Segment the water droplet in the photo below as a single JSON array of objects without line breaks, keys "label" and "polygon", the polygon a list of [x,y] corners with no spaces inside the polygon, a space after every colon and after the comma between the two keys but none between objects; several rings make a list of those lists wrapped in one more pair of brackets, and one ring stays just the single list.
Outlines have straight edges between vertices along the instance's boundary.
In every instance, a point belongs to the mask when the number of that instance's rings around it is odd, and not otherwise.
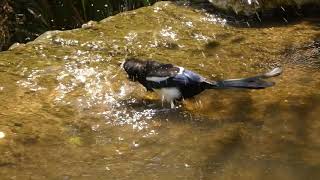
[{"label": "water droplet", "polygon": [[120,155],[124,154],[118,150],[115,151]]},{"label": "water droplet", "polygon": [[178,40],[177,37],[176,31],[175,33],[172,29],[172,27],[168,26],[167,26],[161,30],[160,33],[161,36],[164,37],[170,38],[171,40],[176,41]]},{"label": "water droplet", "polygon": [[[97,131],[100,126],[99,124],[95,124],[97,125],[94,125],[90,128],[94,131]],[[79,100],[81,100],[80,98]]]},{"label": "water droplet", "polygon": [[139,148],[139,144],[134,141],[133,142],[133,146],[137,148],[138,146]]},{"label": "water droplet", "polygon": [[213,24],[221,24],[223,27],[227,22],[227,20],[223,18],[218,17],[218,16],[213,14],[205,13],[205,17],[203,17],[200,19],[203,23],[203,21],[212,23]]},{"label": "water droplet", "polygon": [[190,21],[186,22],[183,23],[188,27],[193,27],[193,23]]},{"label": "water droplet", "polygon": [[213,40],[211,38],[200,33],[198,34],[199,33],[194,33],[193,32],[192,37],[199,41],[202,41],[207,42]]},{"label": "water droplet", "polygon": [[163,9],[159,7],[155,7],[154,10],[155,14],[156,13],[162,10]]},{"label": "water droplet", "polygon": [[4,138],[5,137],[5,133],[0,131],[0,139]]}]

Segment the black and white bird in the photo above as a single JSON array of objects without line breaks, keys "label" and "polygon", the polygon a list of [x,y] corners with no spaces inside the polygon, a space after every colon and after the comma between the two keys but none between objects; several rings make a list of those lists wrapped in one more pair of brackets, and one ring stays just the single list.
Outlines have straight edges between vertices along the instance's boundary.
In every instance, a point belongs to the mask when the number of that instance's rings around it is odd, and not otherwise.
[{"label": "black and white bird", "polygon": [[198,94],[207,89],[226,89],[233,88],[256,89],[261,89],[273,86],[276,83],[263,80],[264,79],[277,76],[282,73],[282,69],[277,67],[267,73],[251,77],[246,78],[222,80],[218,81],[210,81],[200,75],[193,72],[182,67],[176,66],[172,64],[166,64],[151,60],[141,60],[137,58],[128,58],[121,65],[128,75],[128,78],[132,81],[137,81],[145,87],[149,91],[154,91],[159,93],[163,100],[170,102],[173,109],[174,105],[174,102],[184,99],[190,98]]}]

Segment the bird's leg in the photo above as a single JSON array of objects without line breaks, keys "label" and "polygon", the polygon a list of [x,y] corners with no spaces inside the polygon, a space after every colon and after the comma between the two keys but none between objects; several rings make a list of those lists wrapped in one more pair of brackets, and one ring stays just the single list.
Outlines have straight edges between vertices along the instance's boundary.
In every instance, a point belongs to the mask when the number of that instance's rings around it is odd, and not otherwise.
[{"label": "bird's leg", "polygon": [[161,100],[162,102],[162,106],[163,108],[164,101],[164,97],[163,95]]},{"label": "bird's leg", "polygon": [[171,109],[174,109],[175,106],[173,101],[170,101],[171,107]]}]

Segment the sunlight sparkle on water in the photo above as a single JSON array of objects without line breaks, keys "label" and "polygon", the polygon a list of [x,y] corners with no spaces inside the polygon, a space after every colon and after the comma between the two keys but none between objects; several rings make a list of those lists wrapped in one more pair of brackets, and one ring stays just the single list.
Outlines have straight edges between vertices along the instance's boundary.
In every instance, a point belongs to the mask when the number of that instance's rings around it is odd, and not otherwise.
[{"label": "sunlight sparkle on water", "polygon": [[5,133],[0,131],[0,139],[4,138],[5,137]]},{"label": "sunlight sparkle on water", "polygon": [[192,36],[193,38],[199,41],[203,41],[207,43],[209,41],[213,39],[200,33],[199,34],[197,33],[193,33]]},{"label": "sunlight sparkle on water", "polygon": [[59,85],[55,88],[58,93],[56,100],[58,101],[63,99],[67,93],[71,92],[77,88],[83,87],[85,94],[83,94],[81,101],[77,102],[83,103],[87,106],[91,106],[95,104],[103,101],[103,97],[104,91],[103,93],[104,81],[105,73],[97,68],[90,67],[86,65],[79,66],[79,64],[74,62],[70,62],[65,64],[65,69],[61,72],[57,78]]},{"label": "sunlight sparkle on water", "polygon": [[178,40],[176,32],[175,32],[172,30],[173,28],[169,26],[167,26],[160,31],[160,35],[163,37],[169,38],[174,41],[177,41]]},{"label": "sunlight sparkle on water", "polygon": [[250,5],[254,3],[257,3],[255,4],[259,5],[259,1],[257,0],[247,0],[246,2]]},{"label": "sunlight sparkle on water", "polygon": [[131,124],[133,128],[134,129],[140,131],[138,130],[142,130],[148,128],[148,124],[146,120],[150,120],[155,115],[156,111],[152,109],[148,109],[141,111],[131,110],[122,107],[122,111],[119,109],[111,111],[104,112],[103,115],[107,118],[113,119],[113,122],[108,122],[114,125],[124,125]]},{"label": "sunlight sparkle on water", "polygon": [[39,79],[42,75],[44,72],[44,70],[31,70],[30,74],[28,75],[26,79],[24,79],[17,81],[17,84],[32,91],[46,90],[45,89],[47,88],[42,87],[39,85],[38,84]]},{"label": "sunlight sparkle on water", "polygon": [[80,43],[79,42],[78,40],[68,39],[64,39],[60,37],[55,37],[57,38],[53,38],[52,41],[53,43],[58,45],[65,46],[76,46]]},{"label": "sunlight sparkle on water", "polygon": [[80,67],[78,63],[70,62],[66,63],[65,70],[61,72],[59,77],[57,79],[60,83],[56,90],[59,92],[56,100],[62,100],[71,92],[82,87],[84,91],[78,98],[76,96],[78,107],[86,108],[90,108],[95,105],[104,106],[105,111],[97,114],[101,115],[108,121],[106,122],[115,125],[122,125],[131,124],[133,127],[133,129],[140,130],[147,128],[148,124],[145,120],[151,119],[155,113],[152,109],[148,109],[140,111],[132,109],[126,107],[127,101],[121,102],[121,98],[125,98],[127,94],[131,92],[132,88],[125,84],[124,84],[117,89],[111,89],[112,85],[106,77],[108,77],[111,71],[102,71],[97,68],[89,67],[86,65],[81,65]]},{"label": "sunlight sparkle on water", "polygon": [[[32,91],[36,91],[45,89],[39,85],[39,79],[47,75],[56,75],[56,82],[55,87],[52,88],[53,101],[57,106],[65,104],[71,105],[80,112],[84,110],[89,110],[91,115],[101,117],[109,124],[117,126],[127,125],[131,125],[133,129],[139,131],[144,129],[148,129],[150,121],[158,111],[151,109],[136,109],[131,107],[130,104],[135,103],[136,100],[130,96],[134,89],[129,85],[123,82],[112,82],[115,80],[108,78],[115,75],[115,73],[119,73],[114,66],[102,67],[96,66],[92,66],[93,63],[107,60],[99,54],[94,52],[79,50],[78,48],[73,54],[61,56],[64,63],[61,67],[49,71],[42,69],[37,69],[29,70],[25,67],[21,73],[21,76],[26,77],[18,81],[17,84]],[[137,33],[130,33],[124,38],[128,41],[132,41],[137,37]],[[176,35],[171,33],[170,28],[164,29],[164,35],[174,39]],[[94,42],[88,42],[81,45],[94,49],[98,48]],[[99,130],[99,123],[92,127],[93,132]],[[155,134],[155,132],[151,132],[151,134]],[[100,44],[104,43],[96,42]]]},{"label": "sunlight sparkle on water", "polygon": [[135,40],[137,39],[138,34],[135,32],[129,32],[124,38],[126,39],[127,43],[127,45],[132,45]]},{"label": "sunlight sparkle on water", "polygon": [[104,41],[88,41],[90,42],[86,42],[81,44],[81,47],[85,47],[89,49],[90,50],[101,50],[105,49],[105,47],[106,45]]},{"label": "sunlight sparkle on water", "polygon": [[223,26],[226,25],[227,21],[226,19],[221,18],[216,15],[208,13],[205,13],[205,17],[203,17],[200,19],[202,23],[203,22],[208,22],[214,24],[219,24]]},{"label": "sunlight sparkle on water", "polygon": [[162,10],[162,8],[158,7],[154,7],[153,11],[156,13]]},{"label": "sunlight sparkle on water", "polygon": [[194,26],[192,21],[186,21],[188,22],[183,22],[183,24],[184,24],[188,27],[190,28]]},{"label": "sunlight sparkle on water", "polygon": [[[91,108],[96,105],[100,106],[104,106],[105,111],[96,113],[102,115],[106,119],[108,124],[119,125],[125,125],[130,124],[136,130],[141,130],[147,128],[149,124],[145,121],[150,119],[155,115],[155,111],[151,109],[146,109],[141,111],[128,108],[125,104],[129,101],[125,101],[121,102],[121,98],[125,98],[127,94],[133,90],[129,86],[124,84],[117,89],[119,90],[112,89],[112,84],[105,77],[109,76],[110,71],[102,71],[98,68],[88,67],[87,65],[83,65],[79,67],[79,64],[72,62],[66,63],[65,70],[61,72],[57,79],[60,83],[56,89],[58,93],[56,100],[61,101],[66,98],[70,92],[83,87],[84,92],[79,97],[75,97],[79,108]],[[95,127],[92,128],[96,129]]]}]

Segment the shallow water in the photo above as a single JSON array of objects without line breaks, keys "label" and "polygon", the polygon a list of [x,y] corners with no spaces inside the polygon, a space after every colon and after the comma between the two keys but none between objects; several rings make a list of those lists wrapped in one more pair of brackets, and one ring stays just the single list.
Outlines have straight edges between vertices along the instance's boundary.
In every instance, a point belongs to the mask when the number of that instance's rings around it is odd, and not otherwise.
[{"label": "shallow water", "polygon": [[[170,3],[162,2],[152,6],[120,14],[97,23],[89,24],[83,29],[47,34],[28,44],[0,54],[0,115],[1,119],[0,130],[4,136],[0,138],[0,173],[2,179],[246,179],[320,179],[320,134],[318,130],[320,126],[320,73],[318,67],[310,67],[307,62],[293,63],[283,55],[287,47],[294,47],[312,41],[319,33],[319,19],[306,19],[295,23],[283,25],[268,25],[258,28],[242,28],[229,26],[226,20],[192,8],[176,6]],[[126,56],[135,56],[143,58],[151,58],[180,65],[197,72],[211,79],[235,78],[260,73],[277,66],[283,66],[284,72],[280,77],[274,78],[276,86],[268,89],[251,91],[241,90],[206,91],[191,100],[186,100],[178,109],[170,109],[169,103],[162,103],[156,95],[145,91],[140,85],[127,81],[125,73],[117,66]]]}]

